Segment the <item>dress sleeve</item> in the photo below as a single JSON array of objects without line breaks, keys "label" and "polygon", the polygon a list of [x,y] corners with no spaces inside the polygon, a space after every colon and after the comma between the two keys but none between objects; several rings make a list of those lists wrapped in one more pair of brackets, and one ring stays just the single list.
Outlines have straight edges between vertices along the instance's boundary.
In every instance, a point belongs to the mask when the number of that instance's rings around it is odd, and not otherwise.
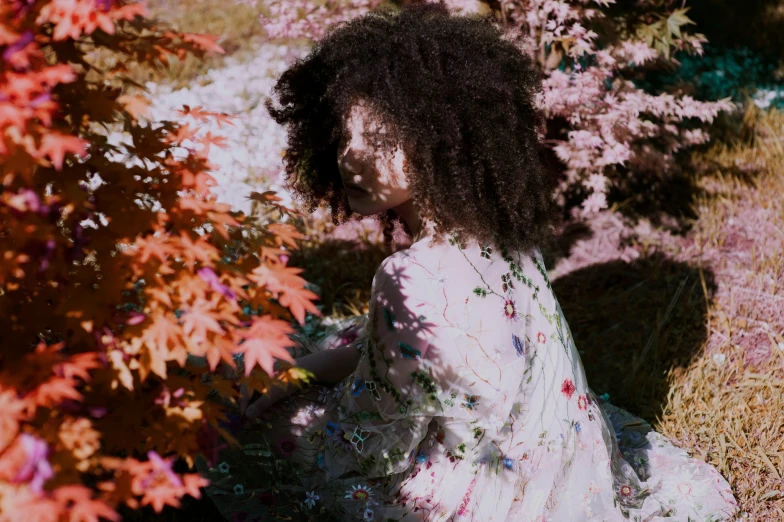
[{"label": "dress sleeve", "polygon": [[439,355],[439,348],[447,344],[445,326],[439,319],[439,295],[433,288],[433,277],[426,269],[407,257],[396,254],[386,259],[375,274],[368,318],[354,344],[362,354],[356,371],[346,380],[338,409],[340,424],[331,426],[347,466],[369,478],[393,474],[403,471],[412,465],[415,450],[427,433],[428,425],[433,418],[444,415],[439,393],[448,388],[449,370]]}]

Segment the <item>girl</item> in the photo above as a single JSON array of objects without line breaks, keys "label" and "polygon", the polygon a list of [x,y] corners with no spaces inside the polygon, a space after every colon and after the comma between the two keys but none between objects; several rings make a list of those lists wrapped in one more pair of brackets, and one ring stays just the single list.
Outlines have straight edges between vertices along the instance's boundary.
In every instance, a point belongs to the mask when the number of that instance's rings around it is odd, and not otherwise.
[{"label": "girl", "polygon": [[314,373],[319,385],[301,394],[281,387],[242,407],[246,417],[262,423],[262,430],[244,441],[244,450],[225,450],[222,462],[208,471],[211,496],[227,516],[244,513],[261,520],[497,521],[717,521],[732,518],[737,507],[727,481],[711,466],[686,455],[643,421],[599,398],[589,388],[571,333],[549,282],[540,250],[551,238],[553,218],[553,178],[543,166],[538,132],[543,118],[535,106],[540,81],[535,65],[487,19],[454,16],[439,5],[417,5],[397,11],[379,11],[338,26],[280,77],[275,89],[280,107],[267,106],[274,119],[288,128],[287,182],[306,207],[329,204],[335,217],[380,215],[400,222],[413,238],[411,246],[386,258],[374,276],[369,314],[354,320],[319,344],[303,340],[307,354],[296,363]]}]

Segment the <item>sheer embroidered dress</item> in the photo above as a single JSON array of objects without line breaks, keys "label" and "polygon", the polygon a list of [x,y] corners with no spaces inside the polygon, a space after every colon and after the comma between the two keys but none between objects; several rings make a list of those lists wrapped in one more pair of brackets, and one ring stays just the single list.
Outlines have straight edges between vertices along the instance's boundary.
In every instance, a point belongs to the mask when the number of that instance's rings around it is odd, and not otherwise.
[{"label": "sheer embroidered dress", "polygon": [[[296,468],[297,483],[266,485],[236,487],[242,477],[232,476],[230,458],[206,473],[217,485],[208,491],[223,512],[265,512],[264,520],[283,519],[413,521],[471,520],[484,522],[521,521],[729,521],[738,509],[727,481],[709,464],[692,458],[655,431],[646,422],[596,396],[589,387],[571,333],[548,279],[539,249],[527,254],[502,252],[450,235],[438,242],[431,232],[410,247],[387,258],[374,276],[369,314],[348,322],[322,343],[310,345],[310,350],[328,349],[348,342],[362,352],[355,372],[333,388],[322,387],[294,396],[268,411],[266,438],[272,449],[267,455]],[[282,490],[293,493],[300,501],[289,506],[277,501]]]}]

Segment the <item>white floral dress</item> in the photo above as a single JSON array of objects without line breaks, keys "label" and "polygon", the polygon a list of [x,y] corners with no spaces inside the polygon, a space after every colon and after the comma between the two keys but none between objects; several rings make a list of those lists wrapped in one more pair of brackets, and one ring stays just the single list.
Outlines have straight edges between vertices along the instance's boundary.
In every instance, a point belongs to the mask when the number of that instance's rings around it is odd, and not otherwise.
[{"label": "white floral dress", "polygon": [[357,369],[335,388],[321,387],[294,397],[268,412],[265,438],[266,457],[296,470],[297,482],[237,485],[226,461],[224,471],[212,467],[208,475],[216,485],[209,493],[225,514],[241,512],[258,515],[260,520],[328,520],[532,522],[598,521],[731,521],[738,508],[727,481],[711,466],[689,456],[655,431],[644,421],[598,397],[590,390],[571,332],[550,286],[540,251],[514,253],[431,233],[383,261],[374,278],[369,315],[359,317],[314,350],[350,343],[362,353]]}]

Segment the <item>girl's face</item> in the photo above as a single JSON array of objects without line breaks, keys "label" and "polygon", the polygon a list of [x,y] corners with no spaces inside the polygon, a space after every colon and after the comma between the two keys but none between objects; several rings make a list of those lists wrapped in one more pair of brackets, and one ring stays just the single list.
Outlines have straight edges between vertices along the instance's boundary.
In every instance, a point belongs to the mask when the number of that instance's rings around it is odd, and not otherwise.
[{"label": "girl's face", "polygon": [[338,166],[351,210],[365,216],[377,214],[396,207],[410,200],[407,180],[404,174],[405,160],[402,149],[393,143],[386,127],[369,111],[367,102],[360,102],[352,106],[346,118],[345,133],[338,147]]}]

